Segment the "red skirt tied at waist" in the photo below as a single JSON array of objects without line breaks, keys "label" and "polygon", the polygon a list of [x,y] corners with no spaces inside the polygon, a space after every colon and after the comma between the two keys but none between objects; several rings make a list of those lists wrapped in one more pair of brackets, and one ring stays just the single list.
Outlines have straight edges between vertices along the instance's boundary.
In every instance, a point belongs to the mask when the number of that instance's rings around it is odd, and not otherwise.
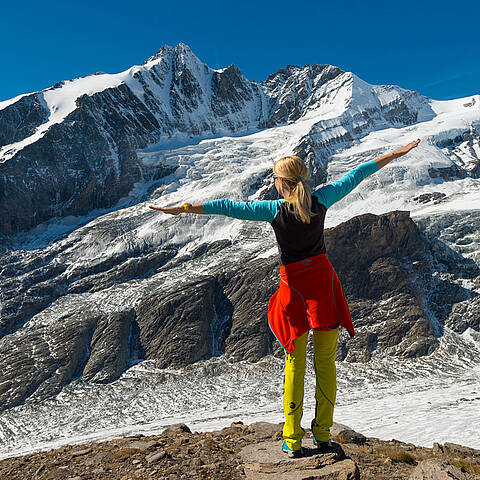
[{"label": "red skirt tied at waist", "polygon": [[356,336],[347,302],[340,282],[335,271],[326,254],[320,254],[302,260],[285,265],[280,266],[280,288],[269,298],[268,311],[268,323],[273,333],[279,342],[288,353],[292,353],[294,349],[294,340],[311,329],[324,330],[336,329],[339,325],[347,329],[351,337]]}]

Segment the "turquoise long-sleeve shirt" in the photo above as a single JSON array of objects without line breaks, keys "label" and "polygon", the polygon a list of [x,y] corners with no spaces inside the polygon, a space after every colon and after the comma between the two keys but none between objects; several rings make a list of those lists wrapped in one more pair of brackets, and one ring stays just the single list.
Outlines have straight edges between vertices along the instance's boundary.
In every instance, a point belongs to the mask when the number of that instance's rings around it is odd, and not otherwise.
[{"label": "turquoise long-sleeve shirt", "polygon": [[[279,212],[281,205],[287,202],[287,199],[251,201],[234,201],[227,199],[218,199],[203,202],[204,214],[219,214],[240,219],[259,221],[266,221],[272,223]],[[328,208],[351,192],[360,182],[370,175],[379,170],[379,165],[374,159],[358,166],[336,181],[325,185],[311,194],[323,205]]]}]

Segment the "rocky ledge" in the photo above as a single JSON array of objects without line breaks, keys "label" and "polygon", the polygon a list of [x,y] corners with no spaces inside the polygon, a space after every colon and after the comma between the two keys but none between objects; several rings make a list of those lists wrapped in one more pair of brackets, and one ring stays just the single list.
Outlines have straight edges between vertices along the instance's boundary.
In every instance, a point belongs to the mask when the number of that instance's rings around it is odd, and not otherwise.
[{"label": "rocky ledge", "polygon": [[334,446],[330,453],[318,454],[313,447],[311,431],[307,430],[304,440],[305,454],[302,458],[291,459],[281,452],[281,432],[283,424],[261,422],[245,425],[241,422],[234,422],[230,426],[214,432],[193,432],[184,424],[171,425],[159,435],[150,436],[138,435],[102,442],[78,445],[66,445],[57,449],[6,459],[0,461],[0,478],[12,480],[28,479],[37,480],[135,480],[218,479],[277,480],[354,479],[471,480],[480,478],[480,451],[452,443],[434,444],[433,448],[421,447],[395,440],[386,441],[371,437],[367,437],[341,424],[335,424],[331,430]]}]

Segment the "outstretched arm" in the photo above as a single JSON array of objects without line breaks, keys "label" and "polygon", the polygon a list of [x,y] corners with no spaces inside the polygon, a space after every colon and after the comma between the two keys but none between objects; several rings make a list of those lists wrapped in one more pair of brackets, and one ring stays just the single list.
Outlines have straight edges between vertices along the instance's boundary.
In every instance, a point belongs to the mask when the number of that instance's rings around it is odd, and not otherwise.
[{"label": "outstretched arm", "polygon": [[[189,213],[212,214],[217,214],[245,220],[264,221],[272,222],[278,211],[280,200],[267,200],[244,202],[225,199],[209,200],[199,204],[194,204],[189,207]],[[185,212],[183,205],[178,207],[161,207],[149,206],[150,209],[158,210],[175,215]]]},{"label": "outstretched arm", "polygon": [[[161,211],[168,214],[177,215],[181,213],[186,213],[183,206],[165,207],[161,207],[149,205],[149,209]],[[198,204],[192,204],[189,208],[190,213],[204,214],[203,203]]]},{"label": "outstretched arm", "polygon": [[421,139],[418,139],[398,149],[393,152],[387,154],[374,160],[378,163],[380,169],[387,164],[392,160],[396,158],[400,157],[406,154],[418,145]]},{"label": "outstretched arm", "polygon": [[374,173],[394,159],[404,155],[417,146],[420,141],[419,139],[408,144],[401,148],[383,156],[360,165],[355,168],[336,181],[326,185],[312,193],[319,199],[317,200],[328,208],[338,201],[345,197],[349,193],[363,180],[370,175]]}]

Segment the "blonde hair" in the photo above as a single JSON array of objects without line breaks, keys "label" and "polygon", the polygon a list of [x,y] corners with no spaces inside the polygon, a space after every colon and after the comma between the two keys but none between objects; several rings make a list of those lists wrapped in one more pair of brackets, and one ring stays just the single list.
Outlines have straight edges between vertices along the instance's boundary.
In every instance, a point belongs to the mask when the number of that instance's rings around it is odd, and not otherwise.
[{"label": "blonde hair", "polygon": [[296,218],[303,223],[309,224],[312,217],[318,214],[311,212],[311,190],[309,186],[306,182],[310,179],[310,173],[307,167],[303,161],[299,156],[294,155],[281,158],[274,163],[273,170],[274,174],[284,180],[293,197],[293,211]]}]

